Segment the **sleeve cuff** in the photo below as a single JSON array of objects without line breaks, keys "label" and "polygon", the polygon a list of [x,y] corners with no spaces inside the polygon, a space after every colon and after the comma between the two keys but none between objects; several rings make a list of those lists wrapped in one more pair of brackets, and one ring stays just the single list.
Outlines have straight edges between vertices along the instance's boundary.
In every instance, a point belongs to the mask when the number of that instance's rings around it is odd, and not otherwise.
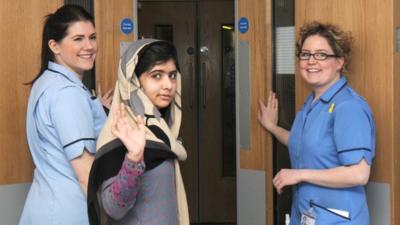
[{"label": "sleeve cuff", "polygon": [[339,155],[339,159],[343,166],[344,165],[352,165],[357,164],[364,158],[369,165],[373,164],[372,163],[373,158],[373,154],[371,150],[366,148],[356,148],[352,149],[346,149],[339,151],[338,150]]},{"label": "sleeve cuff", "polygon": [[128,171],[134,171],[140,173],[138,174],[142,174],[145,170],[145,163],[143,161],[139,162],[133,162],[128,159],[126,155],[123,163]]},{"label": "sleeve cuff", "polygon": [[89,152],[90,153],[95,154],[96,152],[96,144],[95,140],[82,140],[75,142],[67,145],[67,146],[64,147],[64,151],[69,161],[76,158],[83,154],[84,149],[88,150]]}]

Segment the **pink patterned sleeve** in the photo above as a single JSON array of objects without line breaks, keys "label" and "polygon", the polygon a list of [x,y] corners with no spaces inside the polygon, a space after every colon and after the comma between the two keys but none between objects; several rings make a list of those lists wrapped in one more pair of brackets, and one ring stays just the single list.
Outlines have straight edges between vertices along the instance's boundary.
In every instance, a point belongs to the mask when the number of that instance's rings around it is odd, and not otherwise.
[{"label": "pink patterned sleeve", "polygon": [[125,157],[123,164],[119,172],[116,176],[111,178],[102,184],[102,203],[104,208],[108,215],[115,219],[121,219],[129,210],[135,203],[137,194],[139,189],[138,184],[142,174],[144,173],[145,167],[144,162],[135,163],[131,161]]}]

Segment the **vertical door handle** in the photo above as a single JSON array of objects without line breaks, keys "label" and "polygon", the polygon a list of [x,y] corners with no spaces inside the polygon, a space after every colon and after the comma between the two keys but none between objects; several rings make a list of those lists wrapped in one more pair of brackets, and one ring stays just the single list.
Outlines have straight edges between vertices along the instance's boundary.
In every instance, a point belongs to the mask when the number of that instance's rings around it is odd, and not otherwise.
[{"label": "vertical door handle", "polygon": [[202,96],[203,108],[206,108],[207,102],[207,69],[206,62],[202,62],[201,69],[202,77],[201,75],[202,83]]},{"label": "vertical door handle", "polygon": [[189,103],[189,107],[192,108],[193,108],[193,99],[195,88],[195,86],[193,74],[194,74],[193,71],[193,63],[192,62],[188,63],[187,63],[189,75],[190,81],[189,80],[191,88],[190,92]]},{"label": "vertical door handle", "polygon": [[200,54],[203,59],[201,65],[201,79],[202,97],[202,102],[203,108],[206,108],[207,102],[207,75],[208,75],[207,71],[207,67],[206,63],[208,59],[209,50],[207,46],[203,46],[201,47],[200,48]]}]

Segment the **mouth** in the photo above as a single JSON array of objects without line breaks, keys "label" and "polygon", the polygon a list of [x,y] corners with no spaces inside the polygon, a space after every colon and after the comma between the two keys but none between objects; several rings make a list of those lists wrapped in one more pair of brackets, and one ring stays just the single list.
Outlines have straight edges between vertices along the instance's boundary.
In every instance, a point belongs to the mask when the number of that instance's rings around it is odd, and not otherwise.
[{"label": "mouth", "polygon": [[165,101],[170,101],[172,98],[172,96],[170,95],[159,95],[159,98]]},{"label": "mouth", "polygon": [[86,60],[92,60],[93,59],[95,54],[81,54],[77,56],[79,57]]},{"label": "mouth", "polygon": [[309,73],[317,73],[321,71],[320,69],[312,68],[308,69],[305,70]]}]

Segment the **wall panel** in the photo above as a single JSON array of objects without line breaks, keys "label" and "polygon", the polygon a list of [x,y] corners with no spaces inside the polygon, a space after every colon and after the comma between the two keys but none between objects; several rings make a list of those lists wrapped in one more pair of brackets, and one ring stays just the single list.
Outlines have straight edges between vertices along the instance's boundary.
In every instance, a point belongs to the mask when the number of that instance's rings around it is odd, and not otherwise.
[{"label": "wall panel", "polygon": [[[398,190],[400,190],[400,152],[398,148],[400,145],[400,103],[399,99],[400,93],[400,47],[394,54],[393,67],[394,65],[393,80],[393,88],[394,86],[393,99],[394,112],[393,117],[393,137],[394,141],[393,146],[393,156],[394,162],[392,178],[393,179],[392,188],[392,204],[393,210],[391,211],[392,219],[392,224],[400,224],[400,194]],[[393,7],[391,13],[393,13],[394,17],[392,28],[393,28],[395,32],[398,27],[400,30],[400,0],[395,0],[393,3]],[[400,39],[400,37],[393,35],[392,38],[393,42]]]},{"label": "wall panel", "polygon": [[[95,12],[96,28],[98,44],[98,49],[99,49],[96,60],[96,81],[100,82],[103,92],[115,86],[115,82],[117,78],[117,71],[120,55],[120,42],[133,42],[135,39],[134,32],[128,35],[121,32],[120,27],[121,20],[125,18],[129,18],[133,20],[137,18],[136,9],[134,12],[134,0],[121,0],[117,1],[101,0],[96,0],[94,3]],[[136,24],[138,23],[134,23],[134,30],[137,30]]]},{"label": "wall panel", "polygon": [[271,141],[266,138],[266,132],[258,122],[257,120],[258,100],[261,99],[265,100],[270,89],[271,91],[272,81],[272,44],[271,1],[263,1],[257,0],[245,1],[241,0],[239,3],[239,17],[247,17],[249,21],[249,30],[247,33],[239,35],[239,41],[247,40],[249,42],[250,54],[250,92],[251,132],[250,149],[242,149],[240,156],[240,166],[244,169],[256,169],[261,170],[265,169],[266,162],[265,161],[267,152],[264,152],[265,148]]},{"label": "wall panel", "polygon": [[0,1],[0,60],[1,64],[0,85],[0,109],[1,113],[0,120],[0,184],[11,184],[16,183],[31,182],[32,177],[33,165],[27,144],[25,130],[27,100],[29,95],[30,87],[23,84],[32,80],[38,71],[40,66],[40,54],[42,25],[44,20],[44,16],[61,6],[63,1],[59,0],[33,0],[29,1]]},{"label": "wall panel", "polygon": [[273,210],[272,165],[272,138],[262,127],[257,120],[258,102],[261,99],[265,101],[269,92],[272,87],[272,25],[272,0],[238,0],[237,4],[238,8],[237,18],[246,17],[249,22],[249,28],[248,32],[243,34],[239,33],[238,38],[239,41],[248,41],[249,45],[250,71],[250,111],[250,149],[240,149],[240,169],[245,169],[265,171],[266,193],[266,206],[267,224],[273,224]]}]

